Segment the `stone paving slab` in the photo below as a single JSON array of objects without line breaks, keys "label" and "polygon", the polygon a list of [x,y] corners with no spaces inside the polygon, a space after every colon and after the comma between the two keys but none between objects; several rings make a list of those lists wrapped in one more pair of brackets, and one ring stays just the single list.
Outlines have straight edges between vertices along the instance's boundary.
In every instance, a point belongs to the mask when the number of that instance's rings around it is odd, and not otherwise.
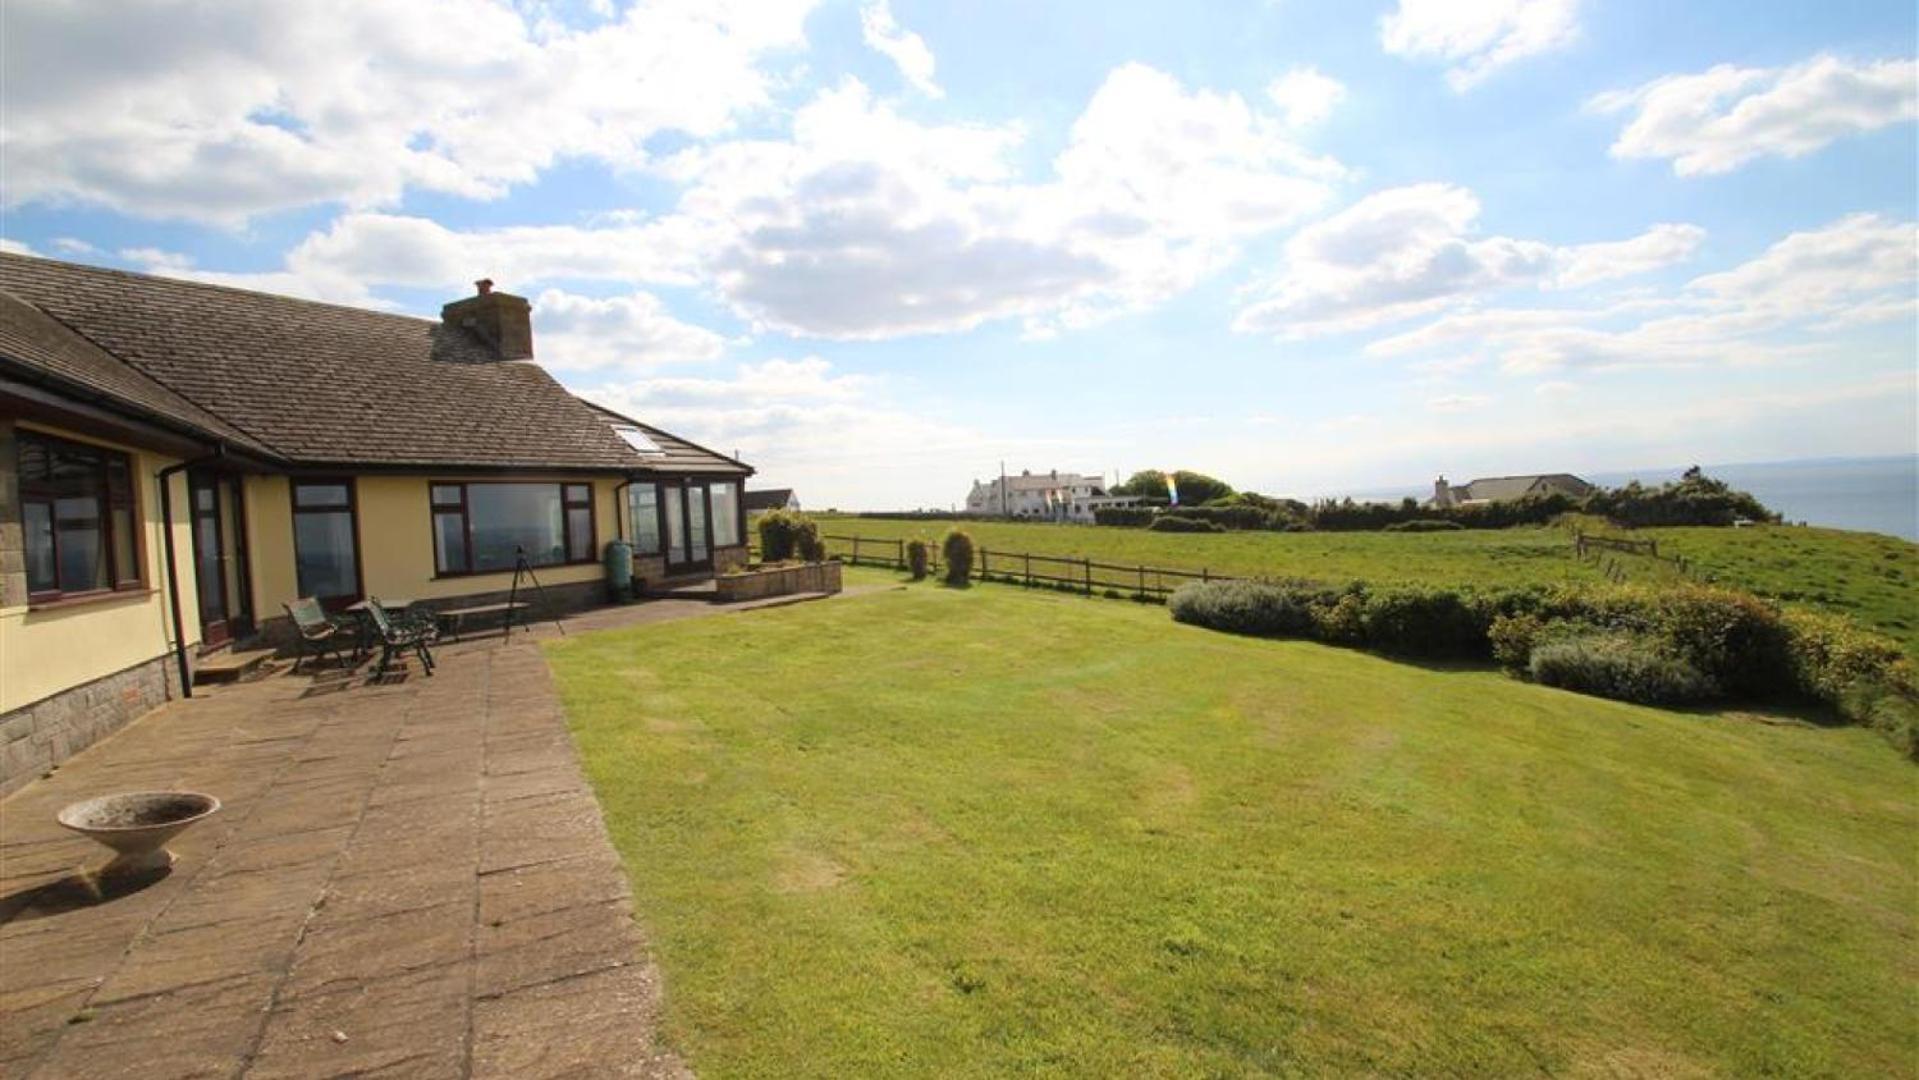
[{"label": "stone paving slab", "polygon": [[[559,634],[549,622],[510,641],[475,639],[439,650],[438,674],[428,679],[416,667],[379,685],[337,670],[222,687],[160,709],[0,802],[0,1077],[381,1076],[435,1077],[684,1076],[686,1069],[655,1037],[662,987],[632,913],[630,889],[577,760],[546,665],[529,642]],[[139,890],[100,898],[87,891],[84,871],[103,862],[104,850],[52,823],[59,806],[104,791],[162,787],[208,791],[223,799],[223,811],[176,838],[174,870]],[[664,601],[568,619],[568,632],[768,607]]]}]

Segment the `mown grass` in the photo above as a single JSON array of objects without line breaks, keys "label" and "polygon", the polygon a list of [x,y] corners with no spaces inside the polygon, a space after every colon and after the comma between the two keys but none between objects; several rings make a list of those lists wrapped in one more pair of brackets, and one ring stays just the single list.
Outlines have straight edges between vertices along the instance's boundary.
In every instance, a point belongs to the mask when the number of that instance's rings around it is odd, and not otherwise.
[{"label": "mown grass", "polygon": [[[1141,529],[1060,524],[968,521],[958,525],[989,551],[1058,555],[1121,564],[1210,571],[1227,576],[1293,577],[1338,582],[1356,579],[1379,582],[1520,584],[1599,580],[1599,571],[1572,558],[1570,534],[1550,527],[1432,533],[1306,533],[1240,532],[1216,534],[1156,533]],[[951,522],[823,516],[819,518],[822,534],[937,541],[956,525]],[[834,553],[845,552],[845,544],[832,544]]]},{"label": "mown grass", "polygon": [[1243,639],[1173,624],[1161,609],[988,585],[960,591],[923,584],[844,600],[569,638],[547,645],[573,730],[665,973],[668,1034],[705,1076],[1426,1074],[1899,1075],[1919,1056],[1911,1009],[1918,980],[1915,774],[1871,733],[1740,714],[1668,713],[1524,685],[1491,672],[1430,669],[1306,643]]}]

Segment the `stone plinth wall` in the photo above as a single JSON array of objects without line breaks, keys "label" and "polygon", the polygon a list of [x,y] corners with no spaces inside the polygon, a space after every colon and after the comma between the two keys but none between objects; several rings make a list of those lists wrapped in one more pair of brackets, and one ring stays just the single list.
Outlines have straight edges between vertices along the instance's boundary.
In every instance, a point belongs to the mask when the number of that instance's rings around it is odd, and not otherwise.
[{"label": "stone plinth wall", "polygon": [[839,593],[842,588],[842,565],[835,560],[780,568],[756,570],[718,577],[716,581],[717,599],[722,602],[733,602],[799,593]]},{"label": "stone plinth wall", "polygon": [[8,794],[133,720],[158,707],[179,691],[172,653],[78,686],[0,716],[0,795]]}]

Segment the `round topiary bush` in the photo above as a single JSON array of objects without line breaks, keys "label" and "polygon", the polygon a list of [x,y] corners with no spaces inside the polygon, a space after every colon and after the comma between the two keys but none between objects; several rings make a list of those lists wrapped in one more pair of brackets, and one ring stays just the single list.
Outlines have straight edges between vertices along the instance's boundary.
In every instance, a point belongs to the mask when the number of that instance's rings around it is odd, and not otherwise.
[{"label": "round topiary bush", "polygon": [[964,586],[969,583],[973,567],[975,552],[973,540],[966,532],[955,529],[947,534],[942,543],[942,558],[945,565],[944,579],[948,585]]}]

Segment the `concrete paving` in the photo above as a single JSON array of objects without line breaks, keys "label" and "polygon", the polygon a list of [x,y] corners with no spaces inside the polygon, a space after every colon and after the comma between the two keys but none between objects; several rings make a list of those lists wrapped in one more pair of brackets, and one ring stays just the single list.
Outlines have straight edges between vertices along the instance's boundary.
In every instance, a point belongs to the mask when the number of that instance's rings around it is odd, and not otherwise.
[{"label": "concrete paving", "polygon": [[[578,763],[545,662],[529,642],[560,633],[548,622],[511,640],[478,638],[440,650],[436,676],[424,677],[416,665],[376,686],[360,671],[262,679],[169,704],[0,802],[0,1077],[301,1076],[533,1077],[563,1075],[676,1076],[687,1070],[655,1037],[662,988],[631,910],[629,887]],[[103,863],[106,850],[55,825],[52,814],[64,804],[107,791],[182,787],[218,795],[224,810],[175,839],[173,871],[141,888],[96,895],[86,871]],[[733,611],[693,601],[662,601],[568,618],[567,633]]]}]

